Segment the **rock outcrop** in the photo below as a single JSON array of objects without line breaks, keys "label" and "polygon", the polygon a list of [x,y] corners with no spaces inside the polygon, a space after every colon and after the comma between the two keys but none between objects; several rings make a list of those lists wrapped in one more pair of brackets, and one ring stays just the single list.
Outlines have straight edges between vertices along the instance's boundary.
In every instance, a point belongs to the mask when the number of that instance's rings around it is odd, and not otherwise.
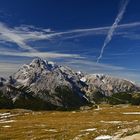
[{"label": "rock outcrop", "polygon": [[[42,108],[71,108],[75,108],[85,104],[86,100],[84,92],[82,92],[82,87],[83,89],[84,84],[80,79],[80,75],[68,67],[60,66],[52,62],[50,62],[43,60],[39,58],[35,58],[29,65],[23,65],[16,73],[11,76],[9,81],[5,86],[11,85],[11,87],[14,87],[18,92],[19,93],[13,95],[13,92],[10,91],[10,95],[12,95],[12,97],[10,97],[15,104],[20,99],[24,100],[23,105],[25,101],[26,103],[26,99],[29,100],[35,100],[35,102],[38,98],[41,103],[41,101],[45,104]],[[40,107],[40,103],[38,105],[39,109]]]},{"label": "rock outcrop", "polygon": [[99,98],[110,96],[116,93],[128,92],[131,93],[135,91],[138,91],[138,87],[133,83],[127,80],[117,78],[105,75],[97,74],[89,75],[85,75],[81,72],[75,72],[70,68],[66,66],[62,66],[55,63],[40,59],[41,58],[35,58],[30,64],[24,65],[15,73],[7,80],[3,78],[0,78],[0,107],[6,107],[10,108],[16,107],[34,109],[66,109],[77,108],[91,103],[95,103],[96,97]]},{"label": "rock outcrop", "polygon": [[132,82],[124,79],[113,77],[108,75],[100,74],[89,74],[91,75],[87,75],[82,78],[82,79],[88,86],[88,87],[85,91],[87,95],[90,99],[91,101],[97,98],[109,97],[115,94],[126,93],[130,93],[130,94],[134,92],[139,91],[139,87],[138,87]]}]

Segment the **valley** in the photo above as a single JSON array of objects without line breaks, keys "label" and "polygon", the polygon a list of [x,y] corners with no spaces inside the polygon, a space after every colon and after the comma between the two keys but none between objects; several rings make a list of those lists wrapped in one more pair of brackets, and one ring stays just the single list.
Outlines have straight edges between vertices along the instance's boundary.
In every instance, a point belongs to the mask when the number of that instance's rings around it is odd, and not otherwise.
[{"label": "valley", "polygon": [[101,138],[116,139],[122,139],[119,137],[123,137],[130,136],[136,133],[139,137],[140,129],[140,106],[124,105],[109,105],[103,104],[105,105],[99,105],[99,108],[86,109],[82,110],[68,111],[34,111],[22,109],[0,109],[0,140],[12,140],[10,139],[18,140],[24,140],[28,139],[33,140],[56,140],[54,139],[61,140],[87,140],[91,139],[100,140]]}]

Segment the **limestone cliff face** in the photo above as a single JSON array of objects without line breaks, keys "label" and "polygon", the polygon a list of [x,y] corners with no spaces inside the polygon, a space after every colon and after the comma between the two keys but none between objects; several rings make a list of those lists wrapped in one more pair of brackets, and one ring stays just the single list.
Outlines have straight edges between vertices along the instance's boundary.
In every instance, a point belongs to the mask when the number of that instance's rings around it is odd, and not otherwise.
[{"label": "limestone cliff face", "polygon": [[89,75],[85,75],[82,79],[83,81],[83,78],[86,84],[87,84],[87,88],[85,90],[86,94],[92,102],[93,101],[97,99],[95,98],[109,97],[117,93],[117,94],[126,93],[130,93],[130,94],[134,92],[140,91],[140,88],[133,83],[133,82],[123,79],[117,78],[118,77],[113,77],[108,75],[100,74],[91,74]]},{"label": "limestone cliff face", "polygon": [[[35,98],[38,99],[43,102],[50,107],[51,106],[54,108],[73,108],[78,107],[84,104],[85,104],[86,100],[85,95],[82,91],[83,86],[84,86],[83,82],[80,81],[80,75],[68,67],[58,65],[52,62],[50,62],[37,58],[38,59],[34,59],[31,63],[27,65],[23,65],[15,74],[13,74],[9,81],[5,86],[10,85],[15,88],[17,90],[19,94],[18,94],[14,95],[11,91],[10,94],[13,97],[11,98],[14,102],[20,99],[22,97],[18,95],[26,95],[25,99],[29,99],[28,95],[29,95],[33,98],[29,98],[31,99]],[[18,91],[22,91],[22,93],[21,93]]]},{"label": "limestone cliff face", "polygon": [[98,74],[89,74],[91,75],[86,75],[84,78],[86,83],[88,86],[87,92],[91,92],[95,90],[96,91],[98,90],[100,92],[104,95],[107,96],[109,96],[116,93],[127,92],[131,92],[129,93],[139,90],[137,86],[132,82],[127,80],[115,77],[109,76],[110,75]]},{"label": "limestone cliff face", "polygon": [[90,102],[95,93],[99,93],[100,97],[105,96],[110,96],[116,93],[127,92],[131,93],[139,90],[135,84],[130,81],[113,77],[107,75],[99,74],[85,75],[81,72],[74,72],[71,68],[64,66],[58,65],[55,63],[40,59],[41,58],[36,58],[29,64],[24,65],[7,80],[3,78],[0,78],[0,105],[3,106],[7,99],[9,105],[16,107],[29,108],[48,109],[52,109],[59,108],[63,109],[81,107],[79,106],[85,105]]},{"label": "limestone cliff face", "polygon": [[36,59],[35,59],[28,65],[23,65],[13,76],[14,81],[15,79],[15,85],[19,86],[22,85],[30,87],[31,91],[32,91],[37,94],[39,92],[44,90],[48,90],[50,92],[54,92],[56,87],[61,86],[67,86],[71,89],[75,90],[75,91],[80,93],[80,89],[82,88],[82,83],[78,74],[68,67],[61,66],[56,64],[52,62],[45,61],[39,58]]}]

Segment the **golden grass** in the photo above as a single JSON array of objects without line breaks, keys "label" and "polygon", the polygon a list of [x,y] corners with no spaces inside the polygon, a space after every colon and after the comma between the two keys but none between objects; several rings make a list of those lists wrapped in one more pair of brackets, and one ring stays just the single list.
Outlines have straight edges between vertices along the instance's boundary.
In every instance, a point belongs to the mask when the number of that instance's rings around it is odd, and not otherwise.
[{"label": "golden grass", "polygon": [[[86,140],[93,139],[97,136],[102,135],[109,135],[113,136],[117,132],[118,132],[123,129],[128,128],[130,129],[140,125],[140,115],[126,115],[121,113],[126,112],[138,112],[140,111],[140,107],[138,106],[129,106],[131,105],[126,106],[122,105],[118,106],[102,105],[100,110],[92,109],[93,110],[77,111],[36,111],[32,111],[16,109],[10,110],[0,110],[0,113],[9,112],[12,114],[19,114],[16,116],[11,117],[5,119],[10,120],[15,120],[15,122],[5,123],[0,123],[0,140],[39,140],[73,140],[77,138],[77,139]],[[8,125],[12,127],[5,127],[3,126]],[[96,130],[92,129],[96,127]]]}]

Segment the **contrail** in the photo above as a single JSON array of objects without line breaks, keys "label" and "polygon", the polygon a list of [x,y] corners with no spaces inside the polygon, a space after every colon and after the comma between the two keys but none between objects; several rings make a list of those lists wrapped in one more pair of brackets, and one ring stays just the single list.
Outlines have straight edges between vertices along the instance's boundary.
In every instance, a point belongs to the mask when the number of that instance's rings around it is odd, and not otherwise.
[{"label": "contrail", "polygon": [[123,4],[122,5],[120,8],[119,12],[113,24],[109,30],[104,42],[104,43],[101,49],[99,57],[97,59],[97,64],[99,62],[103,55],[104,51],[104,50],[107,45],[111,40],[113,36],[114,32],[122,18],[123,18],[124,13],[129,2],[129,0],[122,1]]}]

